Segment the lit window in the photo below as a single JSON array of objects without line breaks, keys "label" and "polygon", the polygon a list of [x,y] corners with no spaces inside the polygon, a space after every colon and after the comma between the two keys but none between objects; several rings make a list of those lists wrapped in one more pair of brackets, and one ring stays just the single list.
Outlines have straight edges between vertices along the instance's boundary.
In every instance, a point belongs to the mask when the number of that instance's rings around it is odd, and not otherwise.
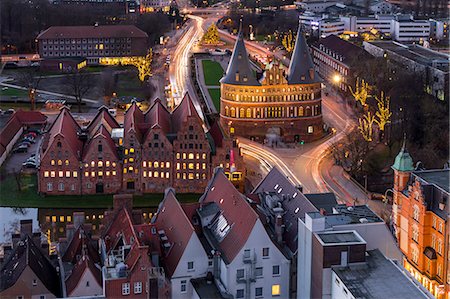
[{"label": "lit window", "polygon": [[197,160],[200,159],[200,156],[198,152],[196,155],[196,158]]},{"label": "lit window", "polygon": [[148,173],[148,177],[150,177],[151,179],[152,175],[152,171],[149,171]]},{"label": "lit window", "polygon": [[112,165],[114,167],[116,167],[116,162],[113,162]]},{"label": "lit window", "polygon": [[130,157],[129,160],[130,163],[133,163],[134,162],[134,158]]},{"label": "lit window", "polygon": [[143,171],[143,177],[147,177],[147,172],[145,171]]},{"label": "lit window", "polygon": [[44,177],[49,177],[49,171],[45,171],[44,173]]},{"label": "lit window", "polygon": [[112,175],[114,176],[118,173],[115,171],[116,170],[112,171]]},{"label": "lit window", "polygon": [[73,176],[75,179],[78,175],[77,171],[73,171]]},{"label": "lit window", "polygon": [[70,171],[66,171],[66,177],[69,178],[70,178]]},{"label": "lit window", "polygon": [[203,153],[202,155],[202,159],[206,159],[206,153]]},{"label": "lit window", "polygon": [[65,217],[64,216],[60,216],[59,219],[60,222],[65,222]]},{"label": "lit window", "polygon": [[88,166],[89,168],[89,164],[87,162],[84,166],[87,168]]},{"label": "lit window", "polygon": [[142,164],[143,167],[147,167],[147,162],[145,161],[143,161]]},{"label": "lit window", "polygon": [[58,160],[58,166],[62,166],[62,160]]},{"label": "lit window", "polygon": [[103,175],[103,171],[99,171],[98,174],[99,177],[102,177]]},{"label": "lit window", "polygon": [[110,165],[110,161],[106,161],[105,165],[106,163],[106,167],[109,167]]},{"label": "lit window", "polygon": [[154,175],[155,178],[159,177],[159,173],[160,172],[156,171],[155,170]]},{"label": "lit window", "polygon": [[57,216],[52,216],[52,222],[55,223],[57,222]]},{"label": "lit window", "polygon": [[103,161],[98,161],[98,167],[103,167]]},{"label": "lit window", "polygon": [[188,158],[190,159],[194,159],[194,154],[193,153],[189,153]]},{"label": "lit window", "polygon": [[308,132],[309,134],[313,133],[313,126],[308,126]]},{"label": "lit window", "polygon": [[180,179],[180,173],[178,171],[176,174],[176,178],[179,179]]},{"label": "lit window", "polygon": [[189,180],[195,179],[194,178],[194,174],[193,173],[189,173],[189,177],[188,175]]},{"label": "lit window", "polygon": [[189,169],[193,170],[194,168],[194,163],[189,163],[188,166]]},{"label": "lit window", "polygon": [[108,176],[110,176],[110,171],[106,171],[106,176],[110,177]]},{"label": "lit window", "polygon": [[180,170],[180,163],[176,163],[176,169],[179,170]]},{"label": "lit window", "polygon": [[55,160],[51,160],[51,165],[55,165]]},{"label": "lit window", "polygon": [[91,173],[91,177],[95,177],[95,172],[93,170]]},{"label": "lit window", "polygon": [[95,166],[95,162],[93,161],[91,161],[91,167],[94,167]]},{"label": "lit window", "polygon": [[128,155],[128,149],[125,149],[125,155]]},{"label": "lit window", "polygon": [[88,177],[89,176],[89,172],[87,170],[85,173],[85,177]]},{"label": "lit window", "polygon": [[69,164],[69,160],[65,160],[65,165],[68,166]]},{"label": "lit window", "polygon": [[159,162],[155,161],[153,165],[154,165],[154,168],[158,168],[159,166]]},{"label": "lit window", "polygon": [[166,168],[170,168],[170,162],[166,162]]},{"label": "lit window", "polygon": [[134,148],[130,148],[129,150],[130,154],[135,152]]},{"label": "lit window", "polygon": [[71,222],[71,216],[67,216],[66,218],[67,222]]},{"label": "lit window", "polygon": [[199,170],[200,168],[200,164],[198,163],[196,163],[196,169]]},{"label": "lit window", "polygon": [[183,159],[186,159],[186,153],[183,153],[182,155]]},{"label": "lit window", "polygon": [[180,153],[176,153],[176,159],[180,159]]},{"label": "lit window", "polygon": [[272,285],[272,296],[279,296],[281,292],[280,291],[280,285],[276,284],[278,285]]},{"label": "lit window", "polygon": [[169,172],[166,172],[166,178],[169,179]]},{"label": "lit window", "polygon": [[202,163],[202,169],[204,169],[205,171],[206,167],[206,163]]},{"label": "lit window", "polygon": [[64,174],[63,171],[59,171],[58,174],[59,177],[62,178]]}]

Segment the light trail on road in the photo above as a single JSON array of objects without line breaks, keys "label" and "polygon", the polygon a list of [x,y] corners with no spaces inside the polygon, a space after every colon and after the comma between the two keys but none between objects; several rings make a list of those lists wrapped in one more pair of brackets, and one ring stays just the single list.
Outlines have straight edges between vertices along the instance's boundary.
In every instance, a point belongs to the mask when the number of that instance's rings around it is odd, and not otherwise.
[{"label": "light trail on road", "polygon": [[238,145],[241,149],[242,153],[250,156],[262,162],[264,166],[270,166],[269,170],[275,166],[285,175],[290,182],[296,186],[298,185],[302,185],[300,181],[284,162],[275,154],[270,152],[261,145],[257,143],[244,138],[238,138]]}]

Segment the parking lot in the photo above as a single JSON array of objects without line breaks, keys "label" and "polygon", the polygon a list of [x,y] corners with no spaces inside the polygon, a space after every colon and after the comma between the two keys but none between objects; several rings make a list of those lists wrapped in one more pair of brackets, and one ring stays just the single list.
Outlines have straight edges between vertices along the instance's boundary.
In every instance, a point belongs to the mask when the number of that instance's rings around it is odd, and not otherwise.
[{"label": "parking lot", "polygon": [[[22,153],[22,152],[15,153],[11,151],[11,152],[2,167],[4,172],[9,173],[19,172],[22,168],[22,163],[23,163],[34,154],[38,157],[38,153],[40,145],[42,141],[42,135],[37,135],[35,140],[36,142],[31,144],[27,152]],[[18,141],[14,147],[14,148],[20,143],[23,138],[24,133]],[[29,170],[35,170],[31,168],[23,168],[29,171]]]}]

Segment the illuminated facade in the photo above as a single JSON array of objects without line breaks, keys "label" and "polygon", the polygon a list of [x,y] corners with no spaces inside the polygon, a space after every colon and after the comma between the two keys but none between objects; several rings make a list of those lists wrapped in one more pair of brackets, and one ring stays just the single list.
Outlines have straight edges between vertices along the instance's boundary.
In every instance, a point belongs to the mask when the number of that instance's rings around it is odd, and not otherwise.
[{"label": "illuminated facade", "polygon": [[273,63],[268,65],[261,79],[257,80],[250,65],[242,34],[239,34],[226,74],[221,80],[221,98],[220,119],[222,126],[232,135],[242,136],[261,141],[270,136],[279,136],[286,142],[310,141],[318,139],[323,136],[323,127],[321,101],[321,80],[315,71],[304,36],[299,32],[289,68],[287,72],[283,66]]},{"label": "illuminated facade", "polygon": [[242,158],[235,141],[224,136],[219,125],[215,123],[205,132],[205,126],[187,94],[178,107],[171,114],[158,100],[144,113],[134,101],[125,114],[123,128],[118,124],[105,107],[101,108],[96,116],[86,128],[81,128],[74,119],[67,108],[63,108],[45,137],[41,151],[41,163],[39,169],[39,192],[46,194],[91,194],[102,193],[113,194],[122,192],[161,193],[168,187],[173,187],[180,193],[202,193],[215,167],[223,167],[228,177],[239,190],[243,189],[245,175]]},{"label": "illuminated facade", "polygon": [[[76,57],[81,57],[86,58],[88,64],[96,64],[100,63],[100,59],[107,62],[110,60],[115,61],[123,57],[145,56],[147,52],[148,44],[147,46],[148,35],[138,28],[132,25],[98,25],[93,26],[54,26],[49,28],[38,35],[37,38],[40,57],[47,59],[51,58]],[[111,63],[102,63],[106,65]]]},{"label": "illuminated facade", "polygon": [[404,257],[403,263],[405,268],[424,286],[437,298],[450,298],[450,290],[449,286],[450,278],[449,260],[450,256],[448,217],[450,211],[449,202],[450,195],[449,184],[450,169],[414,171],[412,159],[404,146],[396,158],[393,166],[394,174],[394,186],[393,191],[394,195],[393,210],[392,216],[397,240]]}]

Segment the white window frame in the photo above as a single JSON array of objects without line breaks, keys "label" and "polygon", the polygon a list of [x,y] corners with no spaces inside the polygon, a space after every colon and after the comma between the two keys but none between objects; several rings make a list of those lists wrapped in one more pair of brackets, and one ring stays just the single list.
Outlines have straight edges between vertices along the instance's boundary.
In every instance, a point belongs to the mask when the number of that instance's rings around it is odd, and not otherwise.
[{"label": "white window frame", "polygon": [[181,280],[180,283],[180,292],[182,293],[186,293],[187,291],[187,281],[185,280]]},{"label": "white window frame", "polygon": [[134,294],[141,294],[142,292],[142,282],[135,282],[134,285]]},{"label": "white window frame", "polygon": [[122,283],[122,295],[130,295],[130,283],[128,282],[126,283]]}]

